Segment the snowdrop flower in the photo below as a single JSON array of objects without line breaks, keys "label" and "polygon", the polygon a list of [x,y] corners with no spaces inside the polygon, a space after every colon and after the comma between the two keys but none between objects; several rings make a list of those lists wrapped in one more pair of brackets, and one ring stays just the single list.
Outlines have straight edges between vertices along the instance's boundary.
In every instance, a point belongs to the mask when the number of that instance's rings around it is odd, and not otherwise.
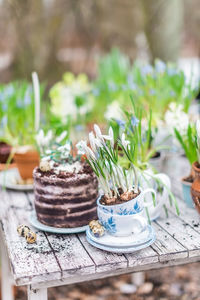
[{"label": "snowdrop flower", "polygon": [[94,129],[97,139],[99,139],[99,140],[104,142],[102,134],[100,129],[98,125],[96,124],[94,124]]},{"label": "snowdrop flower", "polygon": [[71,150],[71,144],[68,140],[67,143],[64,145],[57,148],[59,149],[56,149],[64,155],[62,156],[68,156]]},{"label": "snowdrop flower", "polygon": [[112,127],[110,125],[108,135],[102,135],[105,140],[109,140],[111,144],[112,147],[114,147],[114,135]]},{"label": "snowdrop flower", "polygon": [[93,132],[90,132],[89,135],[89,139],[90,145],[93,151],[96,152],[97,151],[96,144],[96,140]]},{"label": "snowdrop flower", "polygon": [[127,150],[129,146],[130,142],[131,141],[125,140],[125,133],[123,133],[121,137],[121,142],[124,148]]},{"label": "snowdrop flower", "polygon": [[63,131],[56,139],[57,144],[58,143],[62,143],[60,142],[64,140],[64,139],[67,135],[67,131]]},{"label": "snowdrop flower", "polygon": [[50,142],[52,139],[52,131],[50,130],[48,131],[46,137],[43,130],[41,128],[38,133],[37,135],[36,133],[36,141],[39,147],[42,148],[48,146]]},{"label": "snowdrop flower", "polygon": [[82,155],[86,154],[86,151],[87,145],[86,141],[82,141],[84,140],[80,141],[76,144],[76,147],[78,151],[78,153],[77,151],[78,155]]}]

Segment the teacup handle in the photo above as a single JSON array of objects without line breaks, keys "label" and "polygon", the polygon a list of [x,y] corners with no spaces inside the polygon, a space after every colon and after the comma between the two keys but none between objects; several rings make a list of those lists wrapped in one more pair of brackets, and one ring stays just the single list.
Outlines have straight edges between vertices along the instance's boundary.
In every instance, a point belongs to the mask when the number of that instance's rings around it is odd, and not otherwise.
[{"label": "teacup handle", "polygon": [[[143,216],[139,216],[135,215],[133,216],[133,220],[137,220],[140,225],[141,229],[147,228],[146,227],[148,224],[147,220]],[[136,233],[139,233],[143,230],[140,230]]]},{"label": "teacup handle", "polygon": [[[154,189],[150,188],[147,189],[145,189],[145,190],[141,192],[141,196],[143,196],[148,193],[153,193],[156,199],[156,191]],[[148,207],[152,205],[152,203],[148,202],[150,203],[144,202],[143,205],[144,207]]]}]

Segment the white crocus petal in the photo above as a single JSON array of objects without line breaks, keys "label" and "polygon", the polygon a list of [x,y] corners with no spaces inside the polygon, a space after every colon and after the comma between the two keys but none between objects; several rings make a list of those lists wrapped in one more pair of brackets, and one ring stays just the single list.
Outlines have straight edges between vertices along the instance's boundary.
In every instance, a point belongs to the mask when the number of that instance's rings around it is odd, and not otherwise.
[{"label": "white crocus petal", "polygon": [[96,137],[95,139],[95,143],[98,148],[102,148],[103,146],[102,142],[98,139]]},{"label": "white crocus petal", "polygon": [[63,140],[67,135],[67,131],[63,131],[56,139],[56,142],[59,143],[63,141]]},{"label": "white crocus petal", "polygon": [[96,146],[95,137],[93,132],[90,132],[89,135],[89,139],[90,145],[93,151],[96,152],[97,151]]},{"label": "white crocus petal", "polygon": [[86,149],[86,155],[89,160],[91,159],[95,161],[96,159],[95,155],[92,150],[88,147]]},{"label": "white crocus petal", "polygon": [[125,149],[127,149],[129,144],[130,144],[130,141],[126,140],[125,139],[125,133],[123,133],[121,139],[122,145],[123,145]]},{"label": "white crocus petal", "polygon": [[112,127],[110,127],[109,130],[109,135],[111,138],[110,143],[111,141],[111,145],[114,149],[114,135]]},{"label": "white crocus petal", "polygon": [[96,124],[94,124],[94,130],[97,138],[101,140],[103,139],[103,137],[100,129],[98,125]]}]

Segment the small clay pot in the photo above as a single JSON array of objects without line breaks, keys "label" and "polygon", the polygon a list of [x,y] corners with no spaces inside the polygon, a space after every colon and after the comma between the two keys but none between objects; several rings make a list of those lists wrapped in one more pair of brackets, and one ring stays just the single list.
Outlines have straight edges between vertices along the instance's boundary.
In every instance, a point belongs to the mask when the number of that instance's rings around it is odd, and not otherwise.
[{"label": "small clay pot", "polygon": [[3,142],[0,142],[0,163],[5,164],[7,161],[11,152],[11,146]]},{"label": "small clay pot", "polygon": [[192,166],[192,169],[194,173],[194,182],[192,183],[191,190],[192,199],[193,199],[195,206],[199,213],[200,213],[200,166],[198,162],[194,162]]},{"label": "small clay pot", "polygon": [[16,152],[14,154],[14,161],[15,161],[19,172],[22,179],[29,179],[33,177],[32,173],[33,173],[34,168],[39,165],[40,158],[38,152],[33,150],[31,150],[24,153]]}]

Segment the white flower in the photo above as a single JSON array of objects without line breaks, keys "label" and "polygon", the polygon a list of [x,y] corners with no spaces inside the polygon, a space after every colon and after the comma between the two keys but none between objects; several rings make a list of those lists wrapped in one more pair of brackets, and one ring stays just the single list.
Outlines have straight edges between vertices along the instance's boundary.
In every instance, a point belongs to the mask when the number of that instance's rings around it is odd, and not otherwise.
[{"label": "white flower", "polygon": [[35,138],[36,138],[36,141],[38,145],[40,148],[49,146],[51,139],[52,141],[52,137],[53,135],[51,130],[49,130],[46,135],[46,137],[43,130],[41,128],[38,133]]},{"label": "white flower", "polygon": [[114,101],[109,105],[108,106],[106,111],[104,115],[105,119],[107,119],[108,120],[114,118],[112,119],[117,119],[121,120],[122,118],[122,112],[118,101],[116,100]]},{"label": "white flower", "polygon": [[91,148],[95,153],[97,150],[96,146],[95,137],[93,132],[90,132],[89,135],[89,140]]},{"label": "white flower", "polygon": [[57,150],[62,154],[60,155],[64,158],[70,154],[71,148],[71,144],[68,140],[67,142],[65,145],[58,147],[58,149]]},{"label": "white flower", "polygon": [[124,148],[127,150],[129,146],[130,142],[131,141],[125,140],[125,133],[123,133],[121,137],[121,142]]},{"label": "white flower", "polygon": [[109,133],[108,135],[102,135],[102,136],[105,140],[109,140],[111,142],[111,146],[114,147],[114,135],[112,127],[110,127],[109,130],[108,134]]},{"label": "white flower", "polygon": [[80,141],[76,144],[76,148],[78,149],[78,155],[82,155],[86,154],[86,151],[87,145],[86,141],[82,141],[84,140]]},{"label": "white flower", "polygon": [[67,135],[67,131],[63,131],[56,139],[56,142],[59,143],[64,140],[64,139]]},{"label": "white flower", "polygon": [[94,130],[97,138],[102,141],[103,139],[103,137],[100,129],[98,125],[96,124],[94,124]]},{"label": "white flower", "polygon": [[183,111],[183,107],[182,105],[178,105],[178,107],[176,103],[172,103],[169,105],[169,109],[165,114],[165,121],[169,131],[173,136],[174,132],[174,128],[175,128],[182,134],[186,133],[189,123],[189,116]]}]

